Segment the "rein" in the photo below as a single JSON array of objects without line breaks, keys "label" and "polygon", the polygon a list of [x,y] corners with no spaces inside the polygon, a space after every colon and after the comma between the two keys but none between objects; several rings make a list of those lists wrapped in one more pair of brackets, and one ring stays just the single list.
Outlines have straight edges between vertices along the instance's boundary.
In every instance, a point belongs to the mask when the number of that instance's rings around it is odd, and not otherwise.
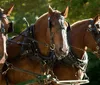
[{"label": "rein", "polygon": [[84,52],[85,50],[86,52],[87,48],[83,49],[79,48],[75,46],[70,45],[72,46],[71,47]]},{"label": "rein", "polygon": [[21,72],[26,73],[29,75],[34,76],[37,78],[33,80],[31,80],[30,80],[26,82],[22,82],[17,84],[17,85],[28,84],[30,83],[30,82],[31,81],[31,82],[32,83],[37,82],[41,84],[42,82],[43,84],[45,79],[46,79],[50,81],[52,80],[50,79],[52,79],[50,74],[46,75],[42,75],[34,72],[23,69],[13,66],[14,65],[6,61],[5,64],[7,65],[8,69],[6,71],[2,72],[2,74],[6,74],[9,69],[10,69]]}]

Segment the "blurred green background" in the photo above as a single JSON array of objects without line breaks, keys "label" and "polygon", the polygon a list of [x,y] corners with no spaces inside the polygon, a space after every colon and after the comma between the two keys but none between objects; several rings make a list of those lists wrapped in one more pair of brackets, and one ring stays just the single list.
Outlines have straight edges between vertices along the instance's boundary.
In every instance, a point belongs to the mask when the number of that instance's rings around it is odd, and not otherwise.
[{"label": "blurred green background", "polygon": [[[60,11],[63,11],[68,5],[69,7],[69,14],[67,19],[66,17],[66,21],[67,21],[71,24],[79,20],[86,19],[86,18],[90,18],[94,17],[98,14],[100,14],[100,0],[0,0],[0,6],[5,9],[9,8],[10,6],[14,4],[14,9],[10,17],[8,18],[12,21],[14,21],[14,26],[15,32],[11,35],[15,35],[23,31],[26,27],[26,25],[24,21],[23,22],[23,17],[27,17],[26,18],[30,24],[32,24],[36,21],[37,17],[41,16],[44,13],[48,11],[48,5],[49,3],[52,7],[52,8],[56,9]],[[89,58],[89,63],[87,71],[87,75],[89,76],[90,82],[90,83],[86,85],[100,85],[100,63],[99,59],[97,59],[95,55],[94,55],[90,52],[88,52]]]},{"label": "blurred green background", "polygon": [[37,17],[38,17],[44,13],[48,11],[48,5],[49,3],[52,7],[52,8],[56,9],[60,11],[63,11],[68,5],[69,7],[69,14],[67,19],[65,19],[71,23],[75,22],[75,21],[87,18],[94,17],[98,14],[100,13],[100,1],[98,0],[0,0],[0,6],[5,9],[9,8],[13,3],[15,6],[10,18],[12,20],[15,22],[15,32],[18,33],[22,31],[24,28],[25,30],[25,22],[23,21],[23,17],[26,17],[30,24],[34,23],[35,22]]}]

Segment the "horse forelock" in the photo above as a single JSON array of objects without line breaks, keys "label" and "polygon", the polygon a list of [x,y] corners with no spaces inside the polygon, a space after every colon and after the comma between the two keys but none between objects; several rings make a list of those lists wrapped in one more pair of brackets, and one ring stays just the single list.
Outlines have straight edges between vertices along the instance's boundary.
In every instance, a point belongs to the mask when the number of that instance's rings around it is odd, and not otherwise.
[{"label": "horse forelock", "polygon": [[55,13],[62,13],[60,11],[56,10],[55,9]]},{"label": "horse forelock", "polygon": [[[35,22],[37,23],[43,19],[43,21],[45,17],[47,19],[49,16],[49,12],[47,12],[45,13],[39,17],[37,21]],[[56,14],[60,14],[61,12],[57,10],[54,10],[55,15]]]}]

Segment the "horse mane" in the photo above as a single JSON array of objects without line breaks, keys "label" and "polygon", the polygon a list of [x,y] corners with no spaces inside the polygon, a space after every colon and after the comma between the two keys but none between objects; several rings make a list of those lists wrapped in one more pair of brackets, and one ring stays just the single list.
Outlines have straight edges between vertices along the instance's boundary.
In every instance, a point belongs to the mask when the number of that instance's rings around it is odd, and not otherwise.
[{"label": "horse mane", "polygon": [[91,18],[89,19],[80,20],[72,24],[71,27],[76,25],[79,24],[80,24],[87,21],[92,20],[94,19]]},{"label": "horse mane", "polygon": [[27,29],[26,27],[20,34],[15,35],[10,38],[12,40],[13,40],[24,33]]},{"label": "horse mane", "polygon": [[35,23],[39,22],[41,19],[42,18],[48,15],[48,12],[45,13],[39,17],[37,21]]},{"label": "horse mane", "polygon": [[11,40],[15,39],[18,35],[14,36],[13,37],[12,35]]}]

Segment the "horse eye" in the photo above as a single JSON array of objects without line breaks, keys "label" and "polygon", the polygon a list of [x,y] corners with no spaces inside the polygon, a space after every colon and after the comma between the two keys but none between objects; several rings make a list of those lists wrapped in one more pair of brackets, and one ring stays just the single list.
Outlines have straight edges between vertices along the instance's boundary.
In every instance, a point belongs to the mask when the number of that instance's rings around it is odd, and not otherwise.
[{"label": "horse eye", "polygon": [[96,24],[96,27],[99,28],[99,24]]}]

